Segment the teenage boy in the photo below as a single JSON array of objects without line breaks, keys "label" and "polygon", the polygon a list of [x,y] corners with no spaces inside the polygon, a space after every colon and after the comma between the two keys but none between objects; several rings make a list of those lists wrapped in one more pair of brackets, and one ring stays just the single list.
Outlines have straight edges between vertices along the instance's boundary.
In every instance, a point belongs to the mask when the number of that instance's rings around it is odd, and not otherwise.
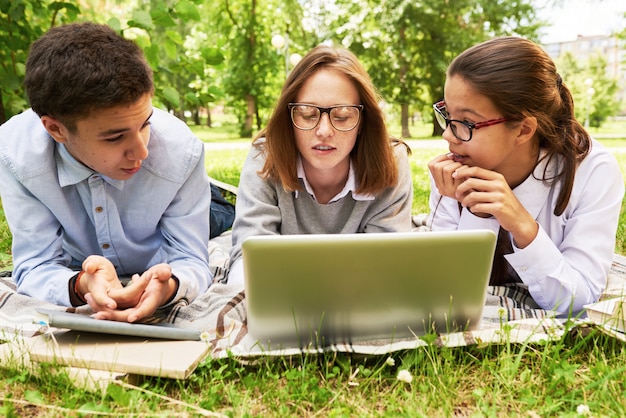
[{"label": "teenage boy", "polygon": [[134,322],[150,315],[160,306],[167,306],[183,298],[190,301],[207,289],[211,279],[208,263],[210,184],[205,168],[203,144],[181,120],[152,106],[153,84],[152,72],[140,48],[105,25],[90,23],[76,23],[53,28],[32,44],[26,65],[25,86],[31,108],[0,126],[0,193],[7,221],[13,237],[13,273],[19,293],[64,306],[76,306],[88,303],[99,319]]}]

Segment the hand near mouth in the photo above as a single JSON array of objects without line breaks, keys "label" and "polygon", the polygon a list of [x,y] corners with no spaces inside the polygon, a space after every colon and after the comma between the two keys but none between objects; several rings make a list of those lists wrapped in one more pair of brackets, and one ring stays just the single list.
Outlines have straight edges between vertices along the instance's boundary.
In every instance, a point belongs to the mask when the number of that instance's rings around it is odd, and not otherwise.
[{"label": "hand near mouth", "polygon": [[437,188],[441,195],[456,199],[457,189],[459,185],[466,179],[455,174],[459,168],[467,166],[455,161],[453,152],[436,157],[428,163],[428,167]]},{"label": "hand near mouth", "polygon": [[511,233],[518,248],[523,248],[531,242],[536,237],[538,229],[536,221],[518,199],[502,174],[478,167],[469,167],[465,166],[457,170],[457,176],[462,176],[465,180],[458,186],[455,198],[474,215],[482,217],[495,217],[503,228]]}]

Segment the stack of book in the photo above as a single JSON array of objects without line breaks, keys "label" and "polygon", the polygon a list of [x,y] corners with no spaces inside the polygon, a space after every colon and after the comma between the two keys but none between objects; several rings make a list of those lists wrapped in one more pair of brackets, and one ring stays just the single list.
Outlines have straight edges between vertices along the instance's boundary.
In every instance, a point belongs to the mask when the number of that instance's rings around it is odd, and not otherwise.
[{"label": "stack of book", "polygon": [[603,300],[599,302],[585,306],[587,314],[589,320],[606,328],[613,331],[617,331],[623,334],[626,333],[626,296],[625,296]]}]

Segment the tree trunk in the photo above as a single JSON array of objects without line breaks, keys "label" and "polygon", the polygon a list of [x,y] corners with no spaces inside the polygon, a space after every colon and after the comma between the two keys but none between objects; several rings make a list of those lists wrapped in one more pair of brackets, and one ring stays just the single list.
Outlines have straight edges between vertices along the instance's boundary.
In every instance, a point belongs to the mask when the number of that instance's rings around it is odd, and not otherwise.
[{"label": "tree trunk", "polygon": [[211,112],[210,108],[207,107],[206,109],[207,117],[207,127],[211,128],[212,127],[212,123]]},{"label": "tree trunk", "polygon": [[433,127],[432,136],[435,137],[441,137],[443,133],[443,130],[437,121],[433,118]]},{"label": "tree trunk", "polygon": [[256,111],[256,104],[255,97],[247,93],[246,97],[246,101],[247,105],[245,121],[243,129],[242,136],[248,138],[252,136],[252,131],[253,121]]},{"label": "tree trunk", "polygon": [[401,136],[403,139],[406,138],[411,138],[411,135],[409,129],[409,104],[407,103],[402,103],[401,106],[401,124],[402,132]]}]

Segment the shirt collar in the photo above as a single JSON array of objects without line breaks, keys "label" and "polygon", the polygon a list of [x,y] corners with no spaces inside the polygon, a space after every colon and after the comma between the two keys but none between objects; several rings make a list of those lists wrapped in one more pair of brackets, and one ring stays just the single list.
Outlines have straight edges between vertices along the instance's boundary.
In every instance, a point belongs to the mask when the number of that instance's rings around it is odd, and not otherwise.
[{"label": "shirt collar", "polygon": [[540,211],[544,206],[546,200],[549,196],[554,185],[554,180],[543,181],[538,179],[553,179],[559,168],[559,158],[554,156],[549,159],[545,158],[546,152],[542,149],[540,152],[538,163],[533,172],[528,178],[514,189],[514,193],[518,199],[531,215],[536,219]]},{"label": "shirt collar", "polygon": [[74,158],[63,144],[57,143],[56,149],[57,151],[55,156],[57,164],[57,170],[59,181],[59,185],[62,187],[74,185],[83,181],[94,175],[98,175],[108,183],[118,189],[122,189],[124,183],[123,180],[115,180],[102,175],[87,167]]},{"label": "shirt collar", "polygon": [[[361,201],[367,201],[376,199],[372,194],[363,194],[355,193],[356,187],[356,179],[352,160],[350,160],[349,174],[346,183],[340,192],[327,203],[330,203],[339,200],[351,193],[354,200]],[[305,172],[303,166],[301,156],[298,156],[297,163],[297,172],[298,178],[302,179],[306,190],[309,194],[315,198],[315,194],[309,182],[307,181]],[[295,192],[295,197],[298,198],[298,191]]]}]

